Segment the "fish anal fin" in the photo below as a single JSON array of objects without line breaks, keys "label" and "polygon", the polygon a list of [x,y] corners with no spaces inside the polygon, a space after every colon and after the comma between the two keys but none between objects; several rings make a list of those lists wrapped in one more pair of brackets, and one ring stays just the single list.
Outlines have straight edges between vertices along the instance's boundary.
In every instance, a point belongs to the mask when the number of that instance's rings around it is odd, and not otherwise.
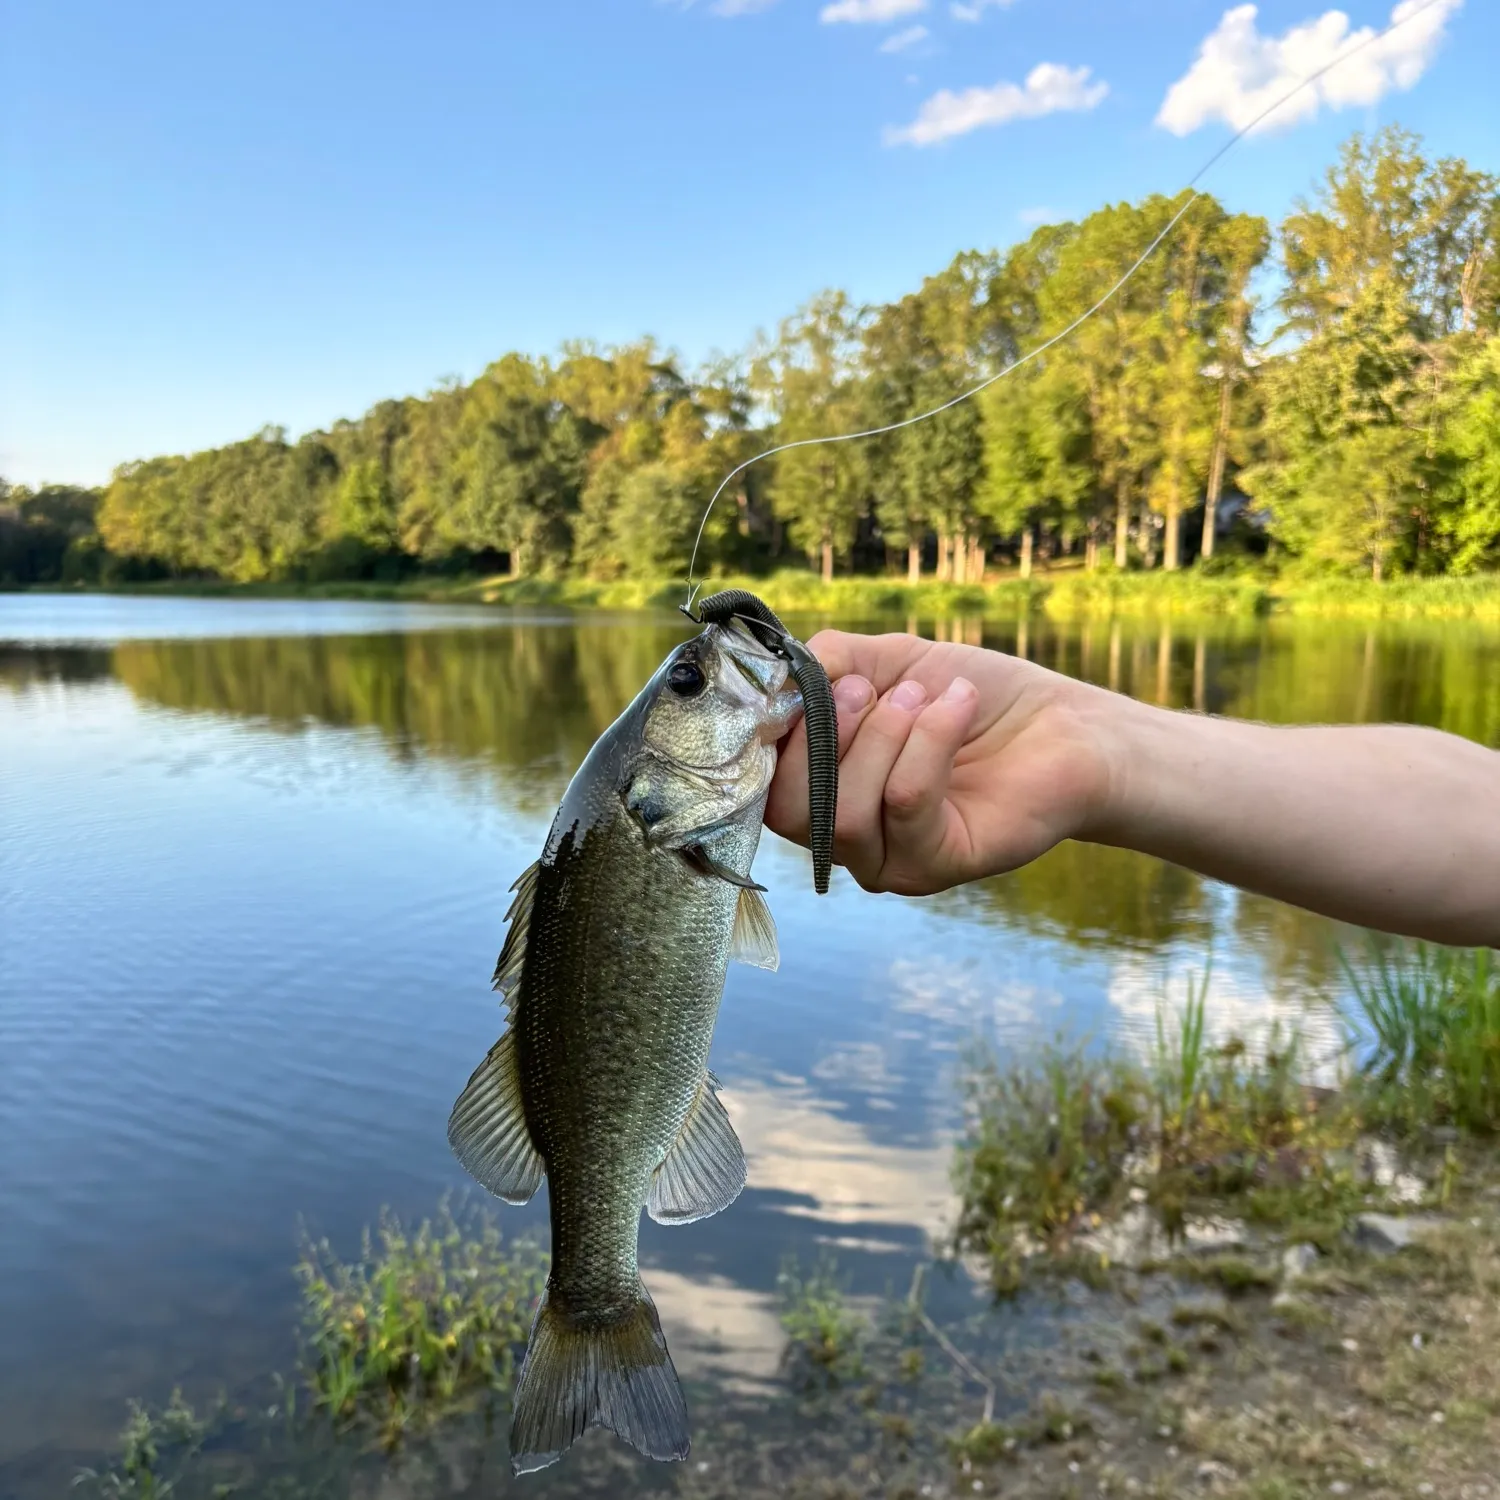
[{"label": "fish anal fin", "polygon": [[472,1076],[453,1107],[448,1124],[448,1140],[460,1162],[489,1191],[509,1203],[523,1204],[531,1200],[544,1178],[544,1164],[531,1139],[523,1111],[514,1031],[507,1031],[493,1047]]},{"label": "fish anal fin", "polygon": [[652,1178],[646,1209],[653,1220],[665,1224],[689,1223],[724,1210],[736,1199],[745,1184],[747,1171],[743,1150],[723,1105],[717,1096],[715,1079],[705,1071],[693,1104],[678,1136]]},{"label": "fish anal fin", "polygon": [[510,1442],[512,1471],[517,1474],[536,1471],[556,1461],[589,1426],[608,1427],[645,1456],[657,1460],[682,1460],[690,1446],[685,1398],[649,1294],[638,1283],[638,1300],[624,1317],[606,1322],[572,1319],[548,1286],[539,1305],[514,1395]]},{"label": "fish anal fin", "polygon": [[779,947],[774,919],[759,889],[740,888],[731,937],[730,957],[751,965],[773,971],[779,967]]}]

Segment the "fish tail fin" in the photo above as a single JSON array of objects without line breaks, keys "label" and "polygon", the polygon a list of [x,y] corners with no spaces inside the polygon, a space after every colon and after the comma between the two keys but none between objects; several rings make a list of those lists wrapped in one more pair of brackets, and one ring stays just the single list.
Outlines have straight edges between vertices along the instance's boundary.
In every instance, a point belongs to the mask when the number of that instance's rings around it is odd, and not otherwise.
[{"label": "fish tail fin", "polygon": [[590,1426],[608,1427],[647,1457],[660,1460],[683,1460],[689,1451],[688,1415],[684,1395],[662,1333],[656,1309],[644,1286],[638,1282],[638,1299],[633,1310],[622,1320],[606,1323],[573,1319],[565,1308],[552,1302],[550,1284],[539,1305],[514,1397],[510,1439],[512,1471],[518,1475],[551,1465]]}]

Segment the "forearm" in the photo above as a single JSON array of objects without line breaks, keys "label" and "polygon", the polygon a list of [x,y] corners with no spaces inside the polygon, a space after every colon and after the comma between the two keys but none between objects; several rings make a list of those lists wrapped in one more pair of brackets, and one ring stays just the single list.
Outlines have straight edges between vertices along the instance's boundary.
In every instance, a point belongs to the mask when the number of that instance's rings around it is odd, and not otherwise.
[{"label": "forearm", "polygon": [[1281,727],[1160,710],[1116,698],[1110,709],[1110,785],[1104,809],[1089,834],[1095,841],[1135,848],[1224,881],[1353,923],[1451,944],[1500,946],[1500,754],[1455,736],[1413,726]]}]

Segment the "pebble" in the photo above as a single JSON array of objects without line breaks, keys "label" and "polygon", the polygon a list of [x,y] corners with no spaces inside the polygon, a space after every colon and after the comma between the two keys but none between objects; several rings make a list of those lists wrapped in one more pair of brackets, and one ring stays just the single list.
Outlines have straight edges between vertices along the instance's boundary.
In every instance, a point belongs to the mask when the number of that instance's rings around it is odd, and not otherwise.
[{"label": "pebble", "polygon": [[1341,1341],[1341,1346],[1344,1351],[1352,1354],[1358,1352],[1359,1346],[1357,1340],[1350,1338],[1346,1338]]},{"label": "pebble", "polygon": [[1419,1350],[1424,1347],[1424,1339],[1422,1333],[1416,1333],[1412,1335],[1411,1343],[1413,1348]]},{"label": "pebble", "polygon": [[1282,1253],[1282,1269],[1284,1277],[1289,1281],[1295,1281],[1305,1276],[1319,1261],[1319,1253],[1316,1247],[1307,1243],[1299,1243],[1287,1247]]},{"label": "pebble", "polygon": [[1080,1471],[1080,1464],[1076,1461],[1070,1461],[1068,1465],[1068,1471],[1072,1474],[1078,1474]]},{"label": "pebble", "polygon": [[1166,1451],[1168,1457],[1175,1458],[1179,1455],[1179,1450],[1176,1445],[1169,1445]]},{"label": "pebble", "polygon": [[697,1472],[702,1473],[706,1473],[710,1467],[708,1460],[699,1460],[696,1465]]},{"label": "pebble", "polygon": [[1434,1487],[1432,1483],[1424,1481],[1418,1484],[1417,1488],[1418,1494],[1430,1494],[1434,1493]]},{"label": "pebble", "polygon": [[972,1483],[972,1490],[977,1493],[983,1491],[984,1487],[983,1480],[975,1479]]},{"label": "pebble", "polygon": [[1345,1481],[1339,1480],[1335,1480],[1330,1483],[1329,1488],[1330,1493],[1337,1495],[1344,1495],[1348,1493],[1350,1487]]},{"label": "pebble", "polygon": [[1430,1421],[1435,1425],[1442,1425],[1445,1421],[1445,1415],[1441,1410],[1431,1412]]},{"label": "pebble", "polygon": [[1162,1438],[1166,1439],[1172,1437],[1172,1428],[1167,1425],[1163,1425],[1158,1430],[1158,1435]]}]

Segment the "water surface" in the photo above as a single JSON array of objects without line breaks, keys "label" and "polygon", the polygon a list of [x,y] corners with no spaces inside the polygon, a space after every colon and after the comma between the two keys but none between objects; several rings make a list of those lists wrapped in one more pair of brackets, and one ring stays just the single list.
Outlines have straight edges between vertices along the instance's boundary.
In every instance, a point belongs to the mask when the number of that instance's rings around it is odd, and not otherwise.
[{"label": "water surface", "polygon": [[[0,596],[0,1328],[0,1497],[54,1494],[114,1437],[128,1397],[237,1390],[293,1359],[299,1223],[350,1251],[383,1204],[417,1216],[467,1182],[444,1142],[447,1110],[501,1023],[489,984],[510,882],[535,857],[562,786],[589,746],[688,627],[665,617],[535,615],[406,605]],[[774,1379],[781,1342],[773,1286],[783,1256],[833,1248],[858,1292],[902,1285],[947,1220],[955,1062],[976,1034],[1010,1047],[1061,1031],[1142,1044],[1160,999],[1213,957],[1213,1012],[1221,1029],[1292,1015],[1337,980],[1336,948],[1359,934],[1126,852],[1067,845],[1020,873],[923,902],[866,894],[838,875],[828,898],[813,896],[806,854],[768,836],[757,865],[781,929],[781,972],[732,968],[712,1056],[749,1161],[749,1188],[729,1213],[683,1229],[643,1224],[641,1257],[680,1368],[743,1393]],[[1475,628],[1284,623],[1059,626],[1036,622],[913,626],[1015,652],[1157,703],[1280,721],[1410,720],[1500,744],[1500,634]],[[502,1214],[508,1228],[545,1228],[541,1199]]]}]

